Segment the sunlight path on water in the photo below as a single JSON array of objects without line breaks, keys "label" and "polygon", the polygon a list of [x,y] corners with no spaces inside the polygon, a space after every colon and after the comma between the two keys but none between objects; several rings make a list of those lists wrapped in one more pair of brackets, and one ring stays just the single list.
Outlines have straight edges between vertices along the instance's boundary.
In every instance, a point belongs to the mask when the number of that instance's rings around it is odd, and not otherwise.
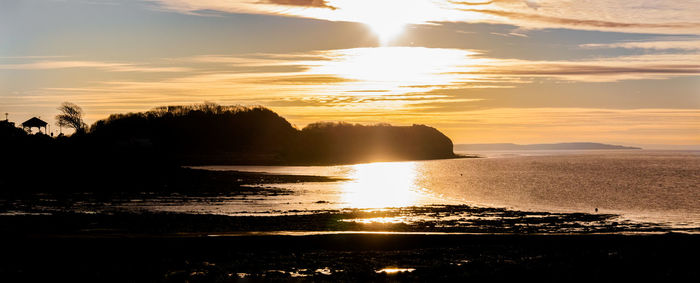
[{"label": "sunlight path on water", "polygon": [[[326,200],[331,204],[331,209],[344,209],[348,208],[369,209],[394,208],[436,204],[451,204],[455,202],[444,198],[419,185],[418,163],[414,162],[379,162],[341,166],[336,167],[337,176],[348,180],[334,183],[317,183],[312,186],[295,184],[281,184],[280,187],[295,190],[304,190],[305,198],[317,199],[319,195],[325,195]],[[315,194],[310,188],[315,188],[319,194]]]},{"label": "sunlight path on water", "polygon": [[412,162],[397,163],[374,163],[353,165],[349,177],[352,181],[346,182],[342,185],[342,192],[341,196],[342,202],[353,208],[369,208],[400,207],[416,205],[419,199],[423,196],[416,185],[416,164]]},{"label": "sunlight path on water", "polygon": [[[273,197],[268,197],[264,200],[255,201],[262,208],[267,207],[268,210],[293,210],[353,209],[376,209],[405,207],[438,204],[458,204],[435,194],[419,184],[420,178],[419,166],[417,162],[379,162],[362,164],[334,166],[211,166],[206,168],[212,170],[228,170],[287,175],[318,175],[342,178],[342,181],[334,182],[308,183],[273,184],[272,186],[293,191],[292,195]],[[253,203],[246,205],[249,212]]]}]

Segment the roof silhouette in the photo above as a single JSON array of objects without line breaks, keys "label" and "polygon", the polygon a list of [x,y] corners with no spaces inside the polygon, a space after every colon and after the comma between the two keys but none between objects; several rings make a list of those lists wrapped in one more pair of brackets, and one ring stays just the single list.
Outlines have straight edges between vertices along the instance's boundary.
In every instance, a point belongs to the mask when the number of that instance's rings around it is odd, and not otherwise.
[{"label": "roof silhouette", "polygon": [[43,127],[47,126],[47,122],[44,121],[36,117],[34,117],[22,123],[22,127]]}]

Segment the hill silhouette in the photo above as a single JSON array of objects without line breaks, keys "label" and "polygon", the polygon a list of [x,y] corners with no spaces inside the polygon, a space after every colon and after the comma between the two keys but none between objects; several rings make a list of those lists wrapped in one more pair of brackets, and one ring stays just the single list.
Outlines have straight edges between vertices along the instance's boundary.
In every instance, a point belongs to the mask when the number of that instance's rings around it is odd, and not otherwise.
[{"label": "hill silhouette", "polygon": [[415,125],[408,127],[400,127],[383,124],[368,126],[344,123],[317,123],[309,125],[299,133],[299,144],[294,151],[303,155],[294,158],[303,161],[338,162],[362,162],[392,160],[427,159],[448,158],[454,157],[452,141],[436,129],[423,125]]},{"label": "hill silhouette", "polygon": [[271,110],[261,107],[224,106],[212,104],[160,107],[148,112],[111,115],[108,119],[98,121],[90,127],[87,137],[104,146],[121,150],[146,150],[165,155],[174,162],[185,164],[210,164],[282,163],[281,155],[287,150],[287,142],[294,139],[297,131],[291,124]]},{"label": "hill silhouette", "polygon": [[86,136],[94,142],[108,148],[150,150],[169,158],[178,163],[190,165],[195,164],[330,164],[383,161],[446,158],[454,157],[451,140],[434,128],[422,125],[403,127],[382,124],[369,126],[345,123],[314,123],[301,130],[296,129],[285,119],[269,109],[262,107],[223,106],[212,104],[160,107],[146,112],[113,115],[92,125]]}]

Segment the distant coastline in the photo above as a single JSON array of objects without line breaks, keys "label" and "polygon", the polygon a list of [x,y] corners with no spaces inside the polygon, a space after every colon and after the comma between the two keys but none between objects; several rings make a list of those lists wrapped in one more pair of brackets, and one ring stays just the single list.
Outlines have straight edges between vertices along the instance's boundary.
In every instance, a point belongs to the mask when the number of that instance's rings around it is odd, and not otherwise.
[{"label": "distant coastline", "polygon": [[510,143],[477,144],[456,144],[453,148],[457,151],[495,150],[640,150],[640,147],[635,147],[588,142],[575,142],[573,143],[562,143],[540,144],[527,144],[523,145]]}]

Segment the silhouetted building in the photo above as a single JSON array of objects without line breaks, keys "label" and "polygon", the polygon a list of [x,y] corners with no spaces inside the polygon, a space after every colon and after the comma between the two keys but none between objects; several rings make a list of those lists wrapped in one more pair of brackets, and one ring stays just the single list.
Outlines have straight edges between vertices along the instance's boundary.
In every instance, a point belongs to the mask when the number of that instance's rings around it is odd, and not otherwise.
[{"label": "silhouetted building", "polygon": [[23,129],[28,129],[30,130],[35,127],[40,131],[42,127],[44,128],[44,132],[47,132],[47,127],[48,123],[36,117],[34,117],[26,121],[21,124]]}]

